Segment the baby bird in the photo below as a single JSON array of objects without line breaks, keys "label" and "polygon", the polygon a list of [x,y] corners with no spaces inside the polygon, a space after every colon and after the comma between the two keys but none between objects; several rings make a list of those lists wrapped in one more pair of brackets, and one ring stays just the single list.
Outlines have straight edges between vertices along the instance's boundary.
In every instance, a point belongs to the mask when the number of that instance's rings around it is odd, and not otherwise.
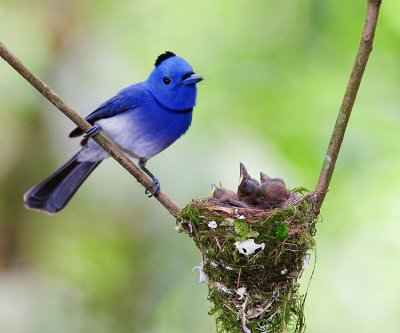
[{"label": "baby bird", "polygon": [[290,194],[287,188],[283,179],[281,178],[273,178],[266,174],[260,171],[260,176],[261,184],[259,189],[263,197],[263,209],[280,207],[284,201],[285,202],[288,199]]},{"label": "baby bird", "polygon": [[263,204],[263,196],[260,190],[260,183],[255,179],[250,176],[248,172],[243,163],[240,163],[240,176],[238,189],[237,191],[237,195],[240,200],[254,207],[261,207]]},{"label": "baby bird", "polygon": [[214,184],[212,184],[212,198],[216,199],[223,203],[227,203],[233,206],[243,208],[249,208],[249,206],[244,202],[240,201],[237,195],[237,194],[230,190],[228,190],[222,187],[220,187]]},{"label": "baby bird", "polygon": [[238,201],[239,199],[237,195],[237,194],[230,190],[225,189],[214,184],[212,184],[212,198],[217,199],[222,202],[224,202],[234,200]]}]

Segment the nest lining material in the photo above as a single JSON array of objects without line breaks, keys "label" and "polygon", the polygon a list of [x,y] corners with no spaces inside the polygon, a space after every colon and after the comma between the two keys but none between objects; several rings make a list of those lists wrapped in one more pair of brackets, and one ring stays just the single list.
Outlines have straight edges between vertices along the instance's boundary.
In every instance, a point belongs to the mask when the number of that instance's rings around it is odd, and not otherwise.
[{"label": "nest lining material", "polygon": [[317,217],[313,209],[313,192],[300,197],[293,193],[283,208],[267,210],[257,210],[223,205],[216,199],[195,199],[182,210],[178,223],[181,228],[193,238],[202,255],[202,264],[199,268],[202,281],[207,281],[209,289],[208,299],[213,303],[209,314],[216,315],[217,333],[262,332],[303,332],[305,328],[303,310],[305,296],[300,294],[297,281],[304,269],[304,264],[309,258],[309,250],[315,246],[314,237]]}]

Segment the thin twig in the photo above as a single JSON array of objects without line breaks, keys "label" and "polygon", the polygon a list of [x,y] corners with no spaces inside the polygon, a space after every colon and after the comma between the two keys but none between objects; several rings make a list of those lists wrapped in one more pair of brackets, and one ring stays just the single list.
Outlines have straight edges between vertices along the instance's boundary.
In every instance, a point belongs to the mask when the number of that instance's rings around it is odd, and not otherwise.
[{"label": "thin twig", "polygon": [[214,239],[218,248],[220,252],[224,252],[223,248],[222,247],[219,242],[219,240],[217,236],[214,236]]},{"label": "thin twig", "polygon": [[236,288],[238,291],[240,284],[241,273],[242,269],[240,267],[239,270],[237,282]]},{"label": "thin twig", "polygon": [[243,304],[242,305],[242,323],[243,327],[245,327],[247,323],[246,311],[247,303],[248,305],[249,296],[247,295]]},{"label": "thin twig", "polygon": [[[17,57],[10,52],[2,42],[0,42],[0,56],[6,61],[22,76],[46,98],[61,111],[79,127],[85,132],[91,128],[90,124],[76,113],[69,105],[64,102],[42,81],[36,76],[26,67],[22,63]],[[115,144],[111,142],[103,135],[100,133],[92,138],[119,163],[132,175],[136,178],[136,180],[146,188],[149,188],[152,184],[152,182],[148,176],[125,155]],[[160,191],[156,198],[169,212],[172,215],[177,218],[180,212],[179,208],[164,192]]]},{"label": "thin twig", "polygon": [[336,162],[355,100],[369,56],[372,50],[373,41],[381,2],[381,0],[367,0],[367,10],[364,27],[361,38],[360,44],[347,87],[344,96],[330,141],[322,168],[316,188],[317,196],[315,208],[318,213],[326,195],[334,170]]}]

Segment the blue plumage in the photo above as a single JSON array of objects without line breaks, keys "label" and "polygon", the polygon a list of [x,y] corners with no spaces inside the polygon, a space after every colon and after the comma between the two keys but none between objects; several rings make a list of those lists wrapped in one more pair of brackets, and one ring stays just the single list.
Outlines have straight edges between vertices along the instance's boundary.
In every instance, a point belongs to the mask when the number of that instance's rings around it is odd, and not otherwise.
[{"label": "blue plumage", "polygon": [[[156,66],[149,76],[146,81],[132,85],[122,90],[116,95],[102,104],[93,112],[86,117],[87,121],[98,129],[102,129],[104,134],[113,141],[130,156],[139,159],[139,165],[153,180],[152,195],[157,195],[160,188],[159,182],[145,166],[148,159],[154,156],[165,149],[185,133],[191,124],[193,108],[196,102],[196,84],[201,81],[202,77],[194,73],[192,67],[182,58],[175,55],[171,52],[167,52],[157,58]],[[110,156],[89,137],[82,141],[82,148],[78,153],[52,175],[28,191],[24,197],[25,205],[30,208],[53,213],[58,211],[66,205],[72,196],[87,177],[101,161]],[[70,138],[84,134],[77,128],[70,133]]]}]

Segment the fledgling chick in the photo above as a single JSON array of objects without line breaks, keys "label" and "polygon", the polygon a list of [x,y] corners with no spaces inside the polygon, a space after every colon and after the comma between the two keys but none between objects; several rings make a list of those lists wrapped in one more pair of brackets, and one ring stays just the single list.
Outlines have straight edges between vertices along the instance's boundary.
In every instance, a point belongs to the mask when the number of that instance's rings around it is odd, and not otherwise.
[{"label": "fledgling chick", "polygon": [[265,173],[261,171],[260,174],[260,179],[261,183],[268,181],[274,178],[272,178],[272,177]]},{"label": "fledgling chick", "polygon": [[267,209],[268,208],[272,208],[279,207],[288,199],[290,194],[287,188],[283,179],[281,178],[273,178],[262,172],[260,172],[260,176],[261,184],[259,188],[261,193],[262,193],[264,204],[263,208]]},{"label": "fledgling chick", "polygon": [[263,172],[260,172],[260,179],[261,183],[266,182],[271,180],[283,182],[281,183],[285,184],[284,179],[282,178],[276,178],[276,177],[274,178]]},{"label": "fledgling chick", "polygon": [[219,201],[224,203],[228,203],[233,206],[244,208],[248,208],[247,204],[240,201],[237,195],[237,194],[232,191],[218,186],[214,184],[212,184],[212,198],[219,200]]},{"label": "fledgling chick", "polygon": [[238,198],[242,201],[254,207],[260,207],[263,203],[263,198],[259,188],[260,184],[257,180],[251,177],[248,172],[243,163],[240,163],[240,175],[239,184],[237,192]]},{"label": "fledgling chick", "polygon": [[239,200],[237,194],[232,191],[218,186],[214,184],[212,184],[212,198],[217,199],[223,202],[225,201],[234,200]]}]

